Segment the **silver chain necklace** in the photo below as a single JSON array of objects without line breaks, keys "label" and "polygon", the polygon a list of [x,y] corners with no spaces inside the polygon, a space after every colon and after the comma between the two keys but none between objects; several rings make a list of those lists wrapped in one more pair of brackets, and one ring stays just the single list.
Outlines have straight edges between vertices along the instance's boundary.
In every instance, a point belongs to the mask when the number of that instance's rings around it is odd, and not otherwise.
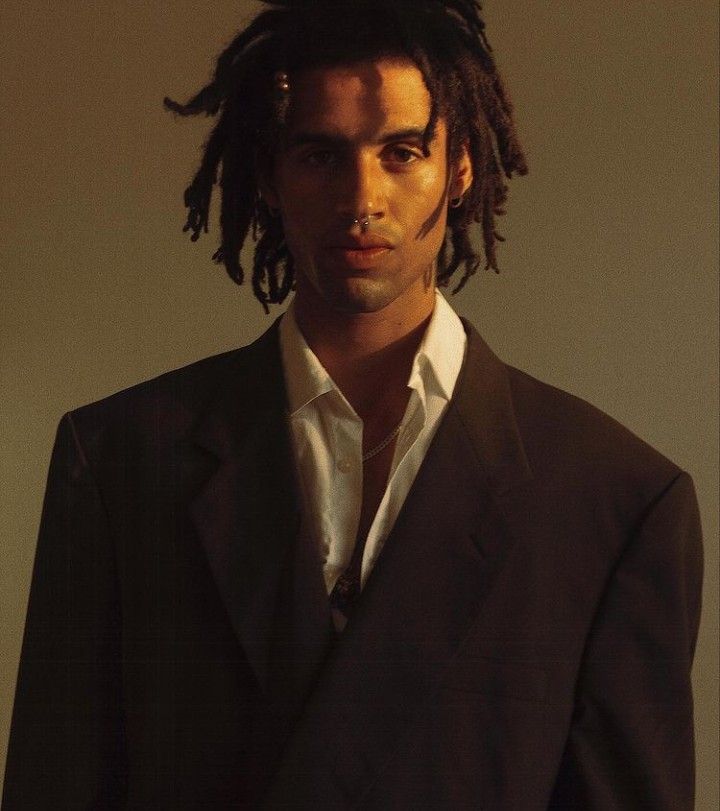
[{"label": "silver chain necklace", "polygon": [[367,452],[362,457],[362,462],[364,463],[378,454],[387,447],[398,434],[400,430],[402,422],[393,429],[393,431],[376,446]]}]

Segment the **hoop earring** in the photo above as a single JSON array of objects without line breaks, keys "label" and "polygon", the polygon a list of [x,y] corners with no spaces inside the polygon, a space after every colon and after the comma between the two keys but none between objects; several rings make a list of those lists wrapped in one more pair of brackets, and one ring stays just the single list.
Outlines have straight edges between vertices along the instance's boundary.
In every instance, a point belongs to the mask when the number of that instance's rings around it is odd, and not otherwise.
[{"label": "hoop earring", "polygon": [[450,208],[457,209],[461,207],[464,201],[463,195],[451,199],[449,203]]}]

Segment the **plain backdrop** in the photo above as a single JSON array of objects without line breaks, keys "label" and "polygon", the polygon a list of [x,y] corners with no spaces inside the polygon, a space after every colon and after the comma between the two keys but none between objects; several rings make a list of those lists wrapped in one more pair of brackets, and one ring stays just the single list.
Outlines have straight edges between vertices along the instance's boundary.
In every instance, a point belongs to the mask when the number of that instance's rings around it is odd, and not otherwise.
[{"label": "plain backdrop", "polygon": [[[513,98],[532,174],[512,182],[508,215],[500,225],[507,242],[500,250],[501,274],[481,273],[451,303],[475,324],[502,359],[595,403],[689,471],[695,479],[706,535],[706,578],[703,619],[694,674],[698,760],[698,810],[718,809],[718,521],[717,517],[718,275],[718,20],[715,0],[550,0],[485,0],[489,35]],[[2,767],[46,471],[55,429],[61,413],[156,374],[251,340],[271,323],[246,287],[236,288],[210,260],[217,241],[217,229],[194,245],[180,231],[185,218],[181,197],[211,123],[206,119],[176,120],[161,107],[163,95],[185,99],[210,77],[213,58],[258,7],[250,1],[4,0],[0,4],[0,150],[1,490],[0,763]]]}]

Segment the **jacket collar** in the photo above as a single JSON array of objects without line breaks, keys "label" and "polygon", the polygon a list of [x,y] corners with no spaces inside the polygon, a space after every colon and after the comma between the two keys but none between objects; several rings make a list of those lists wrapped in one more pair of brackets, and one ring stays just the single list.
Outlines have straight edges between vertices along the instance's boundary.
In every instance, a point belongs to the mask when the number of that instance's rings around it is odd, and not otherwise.
[{"label": "jacket collar", "polygon": [[515,417],[507,370],[467,322],[468,350],[455,393],[391,533],[365,585],[361,601],[324,666],[281,762],[265,806],[272,809],[288,802],[326,807],[359,806],[387,765],[404,734],[445,679],[473,625],[480,621],[483,606],[515,541],[514,518],[524,510],[523,486],[532,476]]},{"label": "jacket collar", "polygon": [[[245,454],[254,434],[264,433],[284,422],[288,405],[279,346],[279,319],[254,343],[230,356],[218,395],[197,424],[192,437],[197,444],[224,460]],[[468,338],[467,352],[456,387],[453,405],[468,433],[476,453],[478,463],[485,472],[490,487],[501,491],[532,475],[517,424],[506,367],[494,354],[471,324],[461,318]],[[283,429],[285,443],[288,447],[289,438]]]},{"label": "jacket collar", "polygon": [[472,325],[461,318],[468,337],[467,355],[460,374],[452,406],[463,426],[474,450],[479,468],[483,473],[487,486],[498,495],[532,477],[532,473],[516,419],[507,368],[490,349]]},{"label": "jacket collar", "polygon": [[211,454],[214,460],[212,471],[190,506],[190,511],[232,625],[261,687],[267,689],[269,656],[274,633],[274,611],[281,575],[300,522],[291,448],[285,422],[285,391],[279,355],[277,321],[255,343],[229,356],[217,395],[197,424],[191,438],[194,445]]},{"label": "jacket collar", "polygon": [[[266,687],[273,617],[282,568],[299,528],[300,517],[291,446],[286,424],[287,403],[278,338],[279,320],[253,344],[229,356],[218,395],[199,420],[191,438],[195,444],[214,457],[216,466],[190,507],[193,519],[233,626],[261,685]],[[463,554],[494,545],[500,534],[489,527],[498,514],[492,500],[530,477],[531,473],[515,418],[507,371],[470,324],[463,321],[468,337],[467,351],[454,396],[396,524],[368,582],[362,608],[349,627],[340,643],[334,660],[343,662],[343,649],[351,661],[356,650],[352,640],[376,633],[385,611],[402,621],[402,610],[412,611],[409,602],[404,609],[383,593],[402,572],[412,572],[416,582],[421,583],[428,566],[450,566],[449,558],[435,559],[441,535],[462,538]],[[439,607],[448,625],[456,614],[476,611],[477,592],[472,590],[450,610]],[[486,527],[485,534],[468,545],[467,525]],[[426,538],[426,559],[418,558],[418,534]],[[435,515],[425,514],[435,503],[443,506]],[[478,505],[484,504],[484,516],[478,521]]]},{"label": "jacket collar", "polygon": [[283,417],[287,404],[282,366],[280,359],[278,335],[281,316],[255,342],[232,353],[227,358],[226,368],[222,370],[217,393],[199,419],[192,433],[192,439],[196,444],[212,453],[219,459],[224,460],[245,454],[250,436],[259,430],[263,433],[269,422]]}]

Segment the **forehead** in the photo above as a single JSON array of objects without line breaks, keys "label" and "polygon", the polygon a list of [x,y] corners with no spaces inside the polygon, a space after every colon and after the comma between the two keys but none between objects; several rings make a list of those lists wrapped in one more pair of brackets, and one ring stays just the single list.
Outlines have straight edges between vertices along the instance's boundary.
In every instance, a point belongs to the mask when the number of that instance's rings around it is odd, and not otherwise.
[{"label": "forehead", "polygon": [[417,129],[424,130],[430,117],[431,100],[420,71],[411,61],[403,59],[391,59],[347,65],[307,69],[291,78],[291,100],[288,118],[289,135],[307,131],[339,136],[354,141],[371,140],[383,132]]}]

